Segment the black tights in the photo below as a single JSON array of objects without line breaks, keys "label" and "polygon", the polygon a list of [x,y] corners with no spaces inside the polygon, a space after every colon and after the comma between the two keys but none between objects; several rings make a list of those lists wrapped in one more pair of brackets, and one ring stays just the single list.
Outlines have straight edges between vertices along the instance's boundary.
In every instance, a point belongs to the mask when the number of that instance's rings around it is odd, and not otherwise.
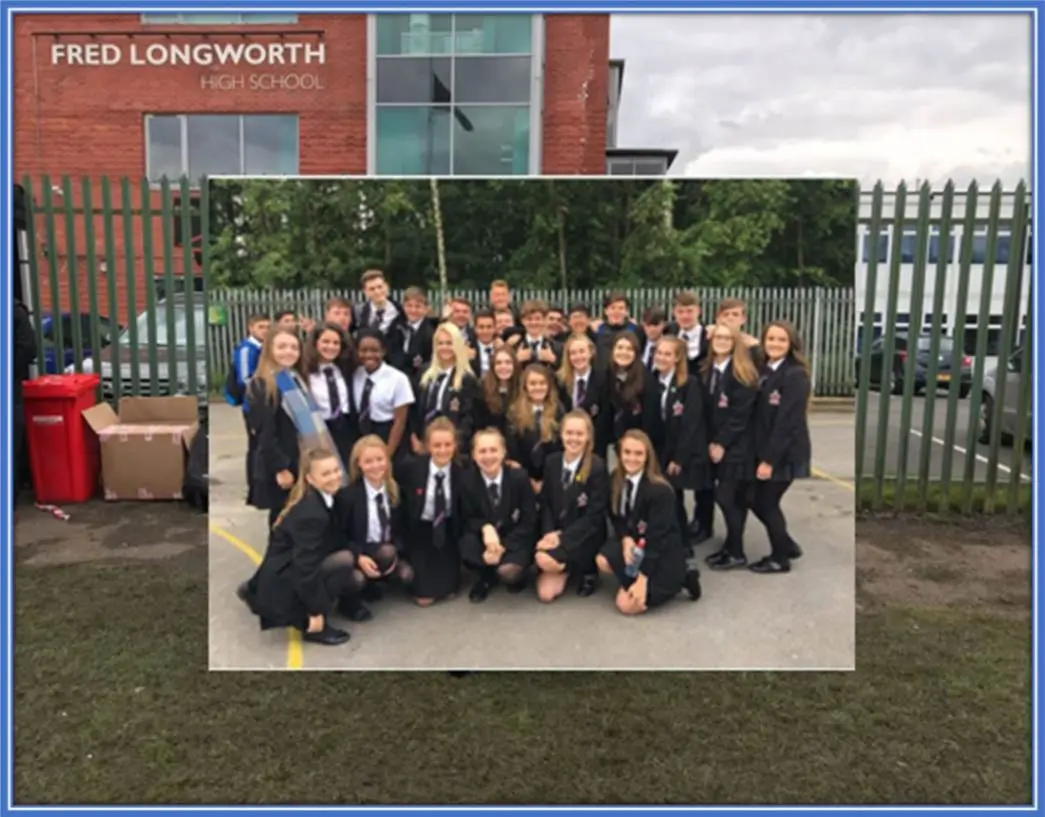
[{"label": "black tights", "polygon": [[479,573],[480,577],[489,584],[495,584],[499,582],[503,582],[508,585],[520,585],[525,579],[525,570],[522,566],[511,563],[505,563],[495,566],[466,563],[469,568]]},{"label": "black tights", "polygon": [[786,520],[781,509],[781,500],[791,485],[790,481],[771,481],[758,481],[754,484],[752,511],[765,527],[770,540],[771,550],[770,557],[777,562],[786,566],[797,551],[797,546],[788,531]]},{"label": "black tights", "polygon": [[336,600],[358,593],[362,588],[366,579],[357,566],[354,554],[349,550],[339,550],[325,557],[320,566],[329,599]]},{"label": "black tights", "polygon": [[414,572],[412,566],[401,557],[397,552],[395,545],[391,544],[381,544],[369,555],[382,575],[382,579],[396,578],[405,585],[409,585],[414,580]]},{"label": "black tights", "polygon": [[722,512],[726,526],[726,537],[722,548],[732,556],[740,557],[744,556],[744,545],[743,538],[748,509],[747,504],[748,483],[744,481],[719,481],[716,490],[716,500]]}]

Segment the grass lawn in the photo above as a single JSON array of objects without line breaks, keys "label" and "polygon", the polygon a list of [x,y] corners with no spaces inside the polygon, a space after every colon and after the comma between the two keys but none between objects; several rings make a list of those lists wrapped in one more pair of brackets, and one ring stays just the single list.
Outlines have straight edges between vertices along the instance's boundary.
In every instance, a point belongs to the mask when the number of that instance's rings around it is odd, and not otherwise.
[{"label": "grass lawn", "polygon": [[46,567],[22,558],[16,574],[15,802],[20,804],[97,803],[303,803],[576,804],[1029,803],[1031,788],[1030,746],[1029,555],[1026,532],[1016,528],[984,534],[962,527],[872,519],[858,522],[859,605],[856,673],[572,674],[479,673],[457,680],[445,674],[341,673],[207,673],[206,532],[193,552],[153,563],[96,562]]}]

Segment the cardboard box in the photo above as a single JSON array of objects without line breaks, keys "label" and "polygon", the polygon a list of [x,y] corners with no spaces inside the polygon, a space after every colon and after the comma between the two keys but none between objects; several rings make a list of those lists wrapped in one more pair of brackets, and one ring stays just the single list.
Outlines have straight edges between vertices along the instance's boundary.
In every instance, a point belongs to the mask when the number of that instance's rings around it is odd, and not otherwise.
[{"label": "cardboard box", "polygon": [[190,396],[165,397],[126,397],[120,399],[118,414],[106,403],[100,403],[82,412],[85,420],[99,438],[104,496],[106,500],[179,500],[182,496],[188,451],[198,429],[198,400]]}]

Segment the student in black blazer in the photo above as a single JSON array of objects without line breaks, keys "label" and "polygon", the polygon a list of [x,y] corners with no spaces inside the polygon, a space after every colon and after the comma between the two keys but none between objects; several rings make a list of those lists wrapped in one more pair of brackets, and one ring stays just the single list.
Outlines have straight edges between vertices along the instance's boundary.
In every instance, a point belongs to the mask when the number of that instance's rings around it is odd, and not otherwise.
[{"label": "student in black blazer", "polygon": [[277,330],[268,334],[262,349],[257,369],[249,382],[246,399],[248,404],[247,423],[253,437],[256,448],[251,473],[250,500],[254,507],[269,511],[270,529],[286,502],[297,479],[300,450],[298,432],[288,412],[284,409],[282,396],[276,382],[277,373],[285,369],[301,378],[301,343],[296,333],[285,330]]},{"label": "student in black blazer", "polygon": [[493,363],[493,357],[499,344],[495,326],[494,314],[488,310],[480,310],[475,315],[473,324],[474,328],[474,346],[469,348],[470,364],[473,373],[478,381],[489,371]]},{"label": "student in black blazer", "polygon": [[503,436],[507,436],[508,416],[509,408],[517,397],[520,373],[513,349],[506,344],[501,346],[494,353],[492,368],[479,380],[479,393],[474,407],[476,428],[497,428]]},{"label": "student in black blazer", "polygon": [[[403,504],[399,486],[394,480],[385,442],[376,435],[369,435],[357,441],[351,453],[349,469],[349,485],[338,494],[347,542],[355,555],[357,567],[367,582],[362,595],[370,601],[381,598],[380,584],[394,579],[408,586],[413,581],[414,573],[405,555]],[[348,610],[353,621],[364,621],[372,618],[372,612],[360,601]]]},{"label": "student in black blazer", "polygon": [[721,549],[707,557],[706,561],[712,569],[723,571],[747,565],[743,539],[748,509],[748,499],[754,478],[754,457],[752,415],[758,388],[758,373],[749,353],[749,349],[736,329],[717,323],[712,332],[710,352],[702,367],[702,382],[704,386],[709,420],[709,436],[708,451],[717,480],[716,498],[726,524],[726,538]]},{"label": "student in black blazer", "polygon": [[670,484],[662,477],[650,439],[643,431],[631,429],[620,440],[619,457],[612,478],[610,505],[610,517],[614,533],[597,558],[599,572],[615,575],[622,586],[616,597],[617,610],[626,615],[640,614],[673,598],[685,587],[693,601],[699,599],[701,594],[699,571],[688,569],[686,544],[675,510],[675,496]]},{"label": "student in black blazer", "polygon": [[432,421],[440,417],[447,417],[458,432],[458,452],[465,456],[469,450],[474,421],[474,404],[478,394],[478,382],[472,373],[466,345],[461,334],[453,324],[443,323],[435,331],[433,339],[433,355],[429,366],[420,379],[416,400],[410,420],[411,448],[414,454],[423,454],[425,430]]},{"label": "student in black blazer", "polygon": [[548,367],[539,363],[530,363],[522,372],[518,394],[508,411],[507,450],[508,462],[523,469],[530,479],[535,492],[539,492],[545,464],[548,456],[561,448],[559,433],[562,415],[554,379]]},{"label": "student in black blazer", "polygon": [[426,453],[402,464],[399,478],[403,499],[404,537],[407,559],[415,574],[409,589],[419,606],[428,606],[439,600],[456,594],[460,581],[459,540],[465,526],[462,510],[462,470],[455,462],[457,434],[448,417],[438,417],[426,427],[424,442]]},{"label": "student in black blazer", "polygon": [[540,572],[537,581],[537,594],[541,601],[550,602],[561,596],[571,573],[581,576],[577,594],[588,597],[595,592],[598,576],[594,558],[606,540],[609,491],[609,478],[604,461],[594,453],[594,433],[590,417],[583,410],[575,410],[564,416],[561,428],[563,451],[552,454],[546,460],[539,501],[540,524],[535,561]]},{"label": "student in black blazer", "polygon": [[355,365],[354,345],[350,337],[334,324],[325,324],[313,329],[306,338],[303,366],[310,391],[331,436],[343,464],[347,468],[353,446],[358,434],[358,420],[353,411],[350,384]]},{"label": "student in black blazer", "polygon": [[781,499],[795,479],[808,478],[811,472],[811,443],[807,415],[811,391],[809,369],[802,355],[800,341],[793,327],[785,321],[770,321],[763,330],[760,344],[767,358],[754,411],[754,441],[756,466],[753,511],[765,526],[771,542],[771,553],[749,567],[755,573],[784,573],[790,571],[791,563],[802,555],[802,550],[790,535],[781,507]]},{"label": "student in black blazer", "polygon": [[[688,524],[684,501],[684,491],[703,491],[712,484],[708,456],[707,427],[703,391],[696,373],[689,373],[685,343],[677,338],[664,335],[656,344],[653,357],[656,388],[648,390],[645,406],[644,428],[651,440],[661,472],[676,491],[676,512],[679,519],[679,530],[685,535]],[[687,536],[686,551],[692,549]]]},{"label": "student in black blazer", "polygon": [[607,410],[607,378],[605,368],[597,364],[595,343],[588,334],[576,334],[568,337],[564,346],[561,364],[557,376],[560,400],[565,411],[581,408],[591,417],[595,433],[595,453],[605,460],[609,441],[612,413]]},{"label": "student in black blazer", "polygon": [[408,376],[415,388],[432,356],[432,340],[437,321],[429,315],[429,305],[426,293],[418,287],[411,287],[405,291],[403,301],[404,318],[396,324],[387,340],[388,362]]},{"label": "student in black blazer", "polygon": [[546,336],[548,306],[544,301],[532,300],[524,303],[520,311],[522,324],[525,330],[519,340],[515,345],[517,358],[521,364],[541,363],[547,366],[553,373],[558,367],[561,357],[561,347],[552,339]]},{"label": "student in black blazer", "polygon": [[381,333],[386,342],[393,336],[396,326],[405,319],[402,306],[389,297],[389,287],[383,272],[376,269],[369,269],[364,272],[360,280],[360,286],[366,297],[366,301],[356,310],[355,321],[357,328],[369,328]]},{"label": "student in black blazer", "polygon": [[332,451],[314,450],[306,454],[302,473],[284,509],[278,516],[272,529],[264,559],[253,577],[238,587],[237,594],[259,618],[262,629],[293,626],[303,632],[305,641],[327,645],[342,644],[350,638],[348,633],[329,624],[328,616],[360,591],[363,579],[357,568],[353,552],[345,546],[343,525],[335,502],[335,495],[340,489],[342,473],[340,463]]},{"label": "student in black blazer", "polygon": [[460,541],[460,549],[464,565],[480,574],[468,597],[474,602],[484,602],[494,584],[503,581],[509,592],[517,593],[525,587],[526,570],[532,565],[537,537],[537,515],[536,498],[526,474],[522,470],[506,466],[506,451],[504,437],[495,429],[481,429],[473,435],[472,467],[466,470],[463,480],[463,502],[466,530]]},{"label": "student in black blazer", "polygon": [[628,330],[617,334],[611,350],[608,375],[607,396],[608,411],[610,412],[608,441],[614,447],[628,430],[641,428],[644,419],[645,405],[651,391],[657,387],[653,376],[643,365],[640,354],[641,349],[638,337]]}]

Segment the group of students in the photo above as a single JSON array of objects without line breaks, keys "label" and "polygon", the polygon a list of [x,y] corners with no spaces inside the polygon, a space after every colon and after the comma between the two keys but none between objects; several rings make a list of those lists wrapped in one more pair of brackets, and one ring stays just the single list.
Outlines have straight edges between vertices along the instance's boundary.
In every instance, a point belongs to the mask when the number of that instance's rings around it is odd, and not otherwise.
[{"label": "group of students", "polygon": [[[616,608],[626,615],[639,614],[686,592],[693,601],[701,597],[700,572],[688,564],[694,546],[713,537],[714,505],[720,506],[726,529],[723,545],[704,560],[713,571],[746,567],[756,574],[786,574],[803,552],[789,533],[780,502],[793,480],[810,476],[811,445],[806,418],[811,384],[798,337],[787,321],[770,321],[757,339],[744,332],[746,305],[737,299],[720,302],[712,325],[703,325],[697,296],[685,291],[675,296],[670,323],[663,309],[650,309],[634,324],[624,294],[608,295],[600,323],[580,304],[564,313],[536,300],[514,309],[506,282],[493,282],[489,307],[475,312],[463,298],[450,301],[441,320],[432,316],[425,291],[412,287],[395,303],[382,272],[370,269],[360,281],[367,300],[356,309],[344,298],[330,298],[320,324],[290,313],[250,318],[250,336],[237,348],[226,389],[229,401],[243,406],[247,437],[248,503],[269,513],[270,541],[261,567],[237,592],[266,628],[296,626],[310,643],[341,644],[350,636],[329,622],[334,612],[354,622],[368,621],[385,585],[401,585],[422,607],[457,594],[463,565],[477,575],[468,597],[481,603],[498,584],[515,594],[525,589],[534,571],[537,597],[554,602],[574,577],[581,597],[594,594],[600,574],[617,580]],[[328,430],[330,445],[301,450],[301,429],[288,405],[288,383],[301,390]],[[771,553],[749,564],[743,543],[749,510],[767,527]],[[685,512],[684,493],[695,495],[692,519]]]}]

